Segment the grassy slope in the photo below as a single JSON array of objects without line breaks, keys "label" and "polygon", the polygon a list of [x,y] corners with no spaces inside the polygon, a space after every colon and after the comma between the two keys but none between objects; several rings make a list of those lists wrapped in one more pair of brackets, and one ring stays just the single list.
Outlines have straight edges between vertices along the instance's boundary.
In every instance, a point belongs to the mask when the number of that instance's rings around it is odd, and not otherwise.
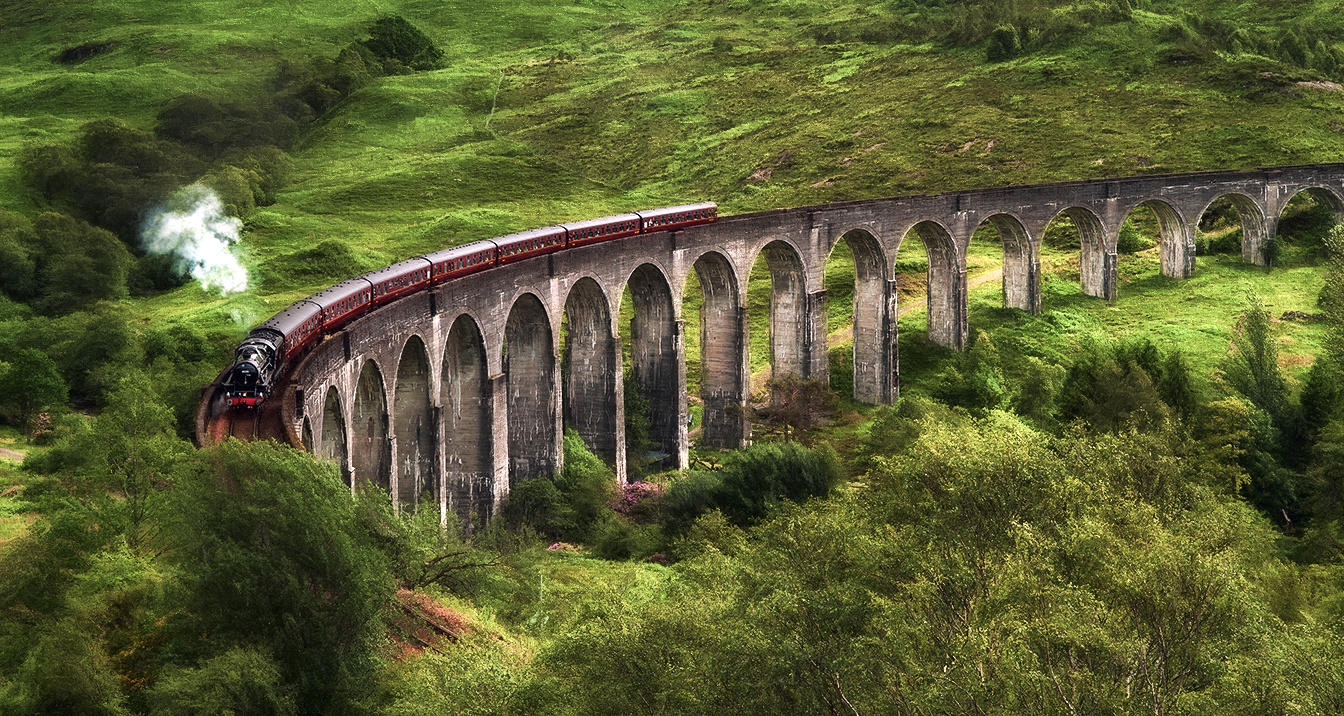
[{"label": "grassy slope", "polygon": [[[147,127],[159,102],[183,90],[242,95],[257,89],[278,59],[331,55],[381,12],[401,12],[426,29],[449,53],[449,70],[384,79],[356,94],[306,139],[296,158],[296,174],[277,204],[248,217],[247,260],[253,267],[326,237],[352,241],[374,263],[520,228],[634,207],[709,197],[730,211],[994,184],[1338,159],[1344,135],[1330,126],[1344,102],[1338,94],[1307,90],[1249,98],[1256,88],[1236,85],[1228,62],[1172,68],[1152,63],[1163,16],[1141,12],[1132,23],[1101,29],[1074,45],[996,65],[983,64],[980,50],[950,50],[932,45],[817,44],[810,31],[814,25],[874,22],[868,9],[854,2],[766,4],[615,2],[564,4],[369,2],[346,8],[311,2],[201,2],[186,6],[105,1],[0,9],[11,41],[0,52],[0,207],[32,209],[8,158],[23,143],[61,138],[92,116],[113,115]],[[257,295],[213,302],[190,288],[146,302],[152,313],[200,317],[202,304],[260,315],[292,296],[261,285]],[[117,41],[114,51],[71,68],[48,61],[60,48],[91,40]],[[1221,15],[1257,14],[1263,22],[1288,12],[1220,7]],[[1316,7],[1296,3],[1294,17],[1312,17]],[[753,172],[769,167],[769,181],[752,181]]]},{"label": "grassy slope", "polygon": [[[147,128],[160,101],[184,91],[241,95],[256,91],[278,59],[332,55],[376,15],[397,11],[420,25],[448,51],[450,69],[382,80],[356,94],[309,135],[295,155],[296,173],[277,204],[247,216],[246,261],[254,270],[327,237],[348,241],[371,264],[529,226],[657,204],[711,197],[730,211],[997,184],[1339,159],[1344,136],[1338,127],[1341,95],[1314,91],[1262,94],[1228,80],[1229,64],[1174,68],[1152,64],[1157,15],[1100,31],[1071,48],[1044,51],[1000,65],[984,65],[980,52],[921,45],[815,44],[808,23],[863,23],[870,10],[856,2],[715,3],[591,2],[585,4],[488,2],[199,2],[179,5],[151,0],[94,0],[88,2],[0,4],[6,42],[0,44],[0,209],[36,210],[14,175],[11,155],[25,143],[61,140],[93,116],[114,116]],[[1157,277],[1155,256],[1124,257],[1121,299],[1113,305],[1082,297],[1075,262],[1046,277],[1046,314],[1037,318],[1001,309],[997,284],[971,292],[971,325],[989,330],[1004,353],[1063,357],[1085,332],[1151,333],[1190,352],[1206,373],[1225,349],[1243,285],[1255,284],[1276,311],[1311,310],[1321,276],[1305,265],[1264,274],[1222,257],[1200,257],[1197,278],[1180,284]],[[560,556],[546,557],[536,595],[501,594],[478,615],[523,633],[521,652],[579,618],[553,611],[568,603],[637,602],[663,589],[664,570],[650,565],[623,567]],[[246,329],[301,292],[263,285],[247,295],[218,300],[191,286],[133,304],[144,320],[171,318]],[[904,389],[919,390],[950,358],[923,341],[924,314],[915,310],[900,321]],[[1331,22],[1328,2],[1271,5],[1184,2],[1198,11],[1262,23]],[[64,46],[111,39],[116,50],[72,68],[47,61]],[[838,256],[829,273],[834,329],[844,325],[851,270]],[[1319,338],[1312,325],[1285,321],[1285,362],[1294,367]],[[8,504],[0,503],[0,542],[25,527]],[[763,365],[764,315],[753,310],[753,365]],[[993,245],[972,255],[973,273],[995,267]],[[910,241],[901,258],[919,259]],[[769,181],[751,178],[769,167]]]}]

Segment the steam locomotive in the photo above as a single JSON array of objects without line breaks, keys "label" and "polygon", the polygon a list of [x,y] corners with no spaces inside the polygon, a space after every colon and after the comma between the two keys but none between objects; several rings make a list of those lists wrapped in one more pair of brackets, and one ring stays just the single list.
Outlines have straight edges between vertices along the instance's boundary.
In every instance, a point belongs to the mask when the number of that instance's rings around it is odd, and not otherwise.
[{"label": "steam locomotive", "polygon": [[236,350],[234,362],[222,380],[221,387],[226,406],[258,407],[265,401],[276,379],[283,374],[285,367],[320,338],[373,309],[407,295],[448,281],[501,265],[577,247],[643,234],[667,231],[712,222],[717,218],[717,204],[709,202],[647,210],[525,231],[418,256],[342,282],[309,297],[298,300],[253,330]]}]

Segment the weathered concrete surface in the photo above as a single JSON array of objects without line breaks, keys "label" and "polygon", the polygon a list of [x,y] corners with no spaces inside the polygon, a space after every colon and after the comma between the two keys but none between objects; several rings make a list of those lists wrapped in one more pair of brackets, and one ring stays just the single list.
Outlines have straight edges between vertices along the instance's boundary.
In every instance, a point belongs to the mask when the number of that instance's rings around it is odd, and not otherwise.
[{"label": "weathered concrete surface", "polygon": [[[1084,293],[1113,301],[1117,297],[1116,244],[1121,224],[1139,206],[1150,207],[1159,218],[1163,273],[1188,277],[1195,268],[1194,228],[1203,212],[1217,199],[1230,196],[1243,222],[1243,258],[1255,264],[1290,198],[1305,190],[1344,213],[1344,165],[1317,166],[1099,180],[859,201],[724,217],[712,224],[614,241],[496,268],[393,303],[325,339],[290,373],[293,424],[287,432],[341,467],[352,483],[373,482],[396,494],[403,509],[437,499],[441,513],[488,517],[515,482],[557,468],[564,423],[570,423],[601,456],[623,469],[626,440],[619,336],[630,336],[632,382],[649,405],[654,447],[682,467],[687,461],[684,288],[695,271],[703,293],[701,332],[705,445],[738,446],[751,436],[741,409],[748,385],[745,284],[754,261],[764,253],[772,274],[771,356],[775,372],[827,377],[824,265],[837,243],[845,240],[855,258],[854,379],[858,400],[889,403],[899,396],[895,257],[903,240],[919,241],[929,254],[929,338],[940,346],[961,349],[968,336],[965,255],[972,233],[985,222],[997,228],[1005,249],[1004,305],[1032,312],[1041,310],[1039,244],[1047,225],[1062,214],[1074,220],[1082,239],[1081,280]],[[618,325],[622,295],[628,286],[634,306],[630,325]],[[562,347],[562,319],[569,331]]]}]

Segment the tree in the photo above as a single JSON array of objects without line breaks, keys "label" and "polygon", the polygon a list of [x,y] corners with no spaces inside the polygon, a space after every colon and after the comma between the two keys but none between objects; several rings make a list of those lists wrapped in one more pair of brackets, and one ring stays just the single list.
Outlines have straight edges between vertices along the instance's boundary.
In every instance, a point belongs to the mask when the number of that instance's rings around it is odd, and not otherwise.
[{"label": "tree", "polygon": [[198,453],[179,475],[171,516],[170,557],[183,577],[185,604],[176,624],[177,648],[203,662],[237,647],[269,652],[297,703],[310,712],[350,712],[367,691],[369,675],[376,670],[377,650],[383,639],[382,611],[392,602],[393,581],[357,514],[354,501],[333,466],[317,462],[309,455],[269,442],[243,444],[233,441]]},{"label": "tree", "polygon": [[393,15],[380,18],[369,29],[370,37],[362,43],[378,57],[387,60],[394,60],[407,67],[417,70],[435,69],[440,66],[443,57],[442,53],[425,34],[402,17]]},{"label": "tree", "polygon": [[37,288],[40,294],[38,307],[47,314],[63,314],[101,300],[120,298],[126,296],[126,281],[133,259],[123,243],[111,233],[74,218],[60,214],[48,212],[39,215],[34,224],[36,239],[35,251]]},{"label": "tree", "polygon": [[291,692],[283,682],[279,669],[270,657],[257,649],[233,648],[207,660],[198,667],[170,671],[154,687],[150,696],[154,716],[189,716],[193,714],[255,714],[259,716],[286,716],[298,712]]},{"label": "tree", "polygon": [[1318,300],[1318,305],[1324,315],[1327,326],[1327,332],[1325,344],[1325,355],[1336,373],[1344,373],[1344,223],[1336,225],[1328,232],[1323,241],[1327,256],[1326,269],[1326,279]]},{"label": "tree", "polygon": [[766,402],[748,405],[748,413],[752,422],[766,430],[776,432],[785,440],[807,442],[808,433],[833,418],[837,407],[837,399],[825,381],[817,379],[803,379],[791,374],[772,378],[766,384],[768,396]]},{"label": "tree", "polygon": [[151,519],[164,501],[165,492],[171,485],[175,469],[186,457],[192,446],[176,437],[174,415],[161,401],[144,373],[133,373],[122,380],[117,389],[109,395],[106,407],[96,420],[92,430],[75,439],[81,463],[80,470],[93,486],[108,490],[120,499],[119,504],[125,515],[127,542],[133,549],[153,538]]},{"label": "tree", "polygon": [[62,405],[67,400],[67,390],[55,363],[41,351],[30,348],[24,348],[8,358],[8,368],[0,368],[0,404],[16,414],[20,427],[26,431],[30,429],[32,418],[39,412]]},{"label": "tree", "polygon": [[1268,413],[1277,425],[1284,425],[1288,405],[1287,386],[1278,364],[1278,345],[1273,333],[1270,315],[1257,294],[1252,293],[1247,296],[1248,310],[1243,316],[1234,332],[1232,340],[1232,353],[1223,363],[1223,373],[1231,385],[1258,407]]},{"label": "tree", "polygon": [[986,57],[989,62],[1001,62],[1018,56],[1022,51],[1020,35],[1017,28],[1011,24],[1005,24],[997,27],[991,32],[986,41]]}]

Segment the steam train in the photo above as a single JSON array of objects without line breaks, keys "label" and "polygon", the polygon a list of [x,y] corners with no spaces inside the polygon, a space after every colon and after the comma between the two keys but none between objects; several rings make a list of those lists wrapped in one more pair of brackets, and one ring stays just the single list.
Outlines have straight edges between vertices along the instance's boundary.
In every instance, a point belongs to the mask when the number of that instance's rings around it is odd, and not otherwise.
[{"label": "steam train", "polygon": [[524,231],[418,256],[342,282],[309,297],[297,301],[254,329],[236,350],[234,362],[220,383],[226,406],[258,407],[265,401],[273,385],[287,366],[320,338],[373,309],[407,295],[458,278],[502,265],[581,246],[620,239],[634,235],[667,231],[712,222],[717,218],[717,204],[707,202],[641,211]]}]

